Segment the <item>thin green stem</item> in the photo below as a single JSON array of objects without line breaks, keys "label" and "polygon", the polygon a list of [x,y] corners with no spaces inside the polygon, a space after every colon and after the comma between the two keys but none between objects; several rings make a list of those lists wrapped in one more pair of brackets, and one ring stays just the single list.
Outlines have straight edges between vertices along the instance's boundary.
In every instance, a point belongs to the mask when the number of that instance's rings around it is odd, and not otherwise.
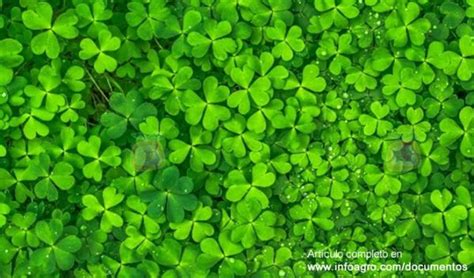
[{"label": "thin green stem", "polygon": [[163,48],[159,41],[154,37],[155,44],[156,43],[159,47],[160,49],[164,49]]},{"label": "thin green stem", "polygon": [[107,83],[109,87],[111,93],[113,93],[113,89],[108,77],[106,76],[105,76]]},{"label": "thin green stem", "polygon": [[90,79],[101,94],[107,101],[108,103],[109,99],[103,91],[98,84],[95,79],[86,67],[84,65],[84,68]]},{"label": "thin green stem", "polygon": [[109,83],[110,81],[120,92],[124,93],[123,89],[122,88],[118,82],[111,76],[107,74],[106,77]]}]

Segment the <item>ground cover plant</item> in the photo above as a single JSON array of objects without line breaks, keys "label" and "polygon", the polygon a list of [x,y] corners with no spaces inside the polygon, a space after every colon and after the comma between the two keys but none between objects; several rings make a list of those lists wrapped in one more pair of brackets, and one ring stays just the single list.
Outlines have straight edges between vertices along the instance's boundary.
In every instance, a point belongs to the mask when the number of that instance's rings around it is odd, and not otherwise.
[{"label": "ground cover plant", "polygon": [[[472,200],[474,165],[474,1],[470,0],[238,0],[70,0],[0,0],[0,277],[314,277],[349,277],[353,275],[371,277],[474,277],[474,209]],[[438,271],[412,272],[366,272],[355,270],[314,273],[308,270],[308,250],[345,251],[389,250],[402,252],[397,259],[355,258],[357,264],[462,264],[468,267],[460,272]],[[339,262],[336,257],[318,260],[330,264]]]}]

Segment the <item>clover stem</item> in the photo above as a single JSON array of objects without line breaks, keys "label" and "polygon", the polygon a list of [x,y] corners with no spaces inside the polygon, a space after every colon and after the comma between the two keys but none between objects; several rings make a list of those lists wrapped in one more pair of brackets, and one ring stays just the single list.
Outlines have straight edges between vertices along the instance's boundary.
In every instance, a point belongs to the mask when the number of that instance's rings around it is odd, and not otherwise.
[{"label": "clover stem", "polygon": [[164,49],[163,48],[159,41],[154,37],[155,44],[156,43],[159,47],[160,49]]},{"label": "clover stem", "polygon": [[84,68],[90,79],[93,83],[94,85],[105,99],[108,101],[109,101],[108,97],[106,95],[100,87],[93,76],[92,75],[87,68],[87,67],[84,66]]},{"label": "clover stem", "polygon": [[107,83],[109,87],[111,93],[113,93],[113,89],[110,82],[108,77],[106,76],[105,76]]},{"label": "clover stem", "polygon": [[120,92],[124,93],[123,89],[122,88],[118,82],[111,76],[107,74],[106,77],[108,82],[110,82],[118,89],[119,89]]}]

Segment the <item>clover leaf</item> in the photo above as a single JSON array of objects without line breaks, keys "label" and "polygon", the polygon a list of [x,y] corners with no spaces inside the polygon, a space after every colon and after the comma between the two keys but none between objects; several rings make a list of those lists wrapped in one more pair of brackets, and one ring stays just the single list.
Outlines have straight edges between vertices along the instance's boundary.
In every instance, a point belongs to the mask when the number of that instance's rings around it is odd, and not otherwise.
[{"label": "clover leaf", "polygon": [[471,135],[474,131],[473,108],[466,106],[461,110],[459,114],[459,118],[462,124],[463,128],[459,127],[459,126],[454,120],[449,118],[443,119],[440,123],[440,129],[443,133],[440,137],[440,141],[441,145],[445,146],[449,146],[456,142],[458,138],[462,137],[460,148],[461,153],[465,156],[470,158],[474,157],[474,153]]},{"label": "clover leaf", "polygon": [[181,176],[177,167],[172,166],[167,168],[166,168],[155,177],[154,184],[155,189],[151,191],[147,191],[143,192],[142,197],[148,204],[148,211],[152,217],[158,217],[164,214],[171,223],[181,223],[185,218],[185,211],[192,211],[197,208],[198,204],[196,196],[192,194],[193,186],[194,188],[193,182],[189,177]]},{"label": "clover leaf", "polygon": [[238,111],[242,114],[246,114],[250,111],[251,105],[250,99],[258,106],[263,106],[267,104],[270,100],[271,88],[271,83],[269,79],[264,77],[261,77],[252,82],[254,77],[254,73],[249,67],[245,67],[242,69],[234,68],[231,73],[231,76],[234,82],[238,84],[241,89],[231,93],[227,99],[227,103],[230,107],[234,108],[238,107]]},{"label": "clover leaf", "polygon": [[220,233],[217,241],[213,238],[207,238],[200,242],[200,247],[203,253],[198,256],[197,261],[198,263],[206,268],[212,267],[220,262],[218,270],[219,275],[225,276],[240,275],[245,275],[247,268],[246,264],[240,259],[232,257],[239,254],[244,250],[241,244],[233,242],[230,238],[231,230],[227,230]]},{"label": "clover leaf", "polygon": [[278,43],[272,48],[272,53],[275,58],[280,58],[285,61],[289,61],[293,58],[294,52],[302,52],[305,48],[304,41],[300,38],[302,34],[301,28],[297,26],[293,26],[289,28],[288,32],[286,31],[287,25],[281,20],[276,20],[273,27],[269,27],[265,29],[265,33],[268,37],[270,39]]},{"label": "clover leaf", "polygon": [[96,181],[101,181],[103,174],[101,165],[106,165],[116,167],[121,164],[121,158],[119,157],[121,152],[120,148],[113,146],[107,147],[101,154],[100,151],[102,142],[99,137],[92,135],[88,141],[82,141],[78,143],[77,147],[77,151],[82,155],[93,160],[85,165],[82,172],[86,178],[92,178]]},{"label": "clover leaf", "polygon": [[189,144],[181,140],[177,139],[171,140],[169,143],[169,147],[172,151],[169,156],[170,162],[176,164],[180,164],[189,156],[190,160],[190,164],[192,169],[199,172],[203,171],[205,165],[211,165],[215,163],[217,158],[215,154],[212,150],[205,146],[207,144],[212,140],[212,134],[200,128],[191,127],[190,130],[191,143]]},{"label": "clover leaf", "polygon": [[424,215],[423,214],[422,223],[428,225],[436,231],[440,232],[444,231],[444,226],[449,232],[454,232],[458,230],[461,226],[462,221],[467,218],[467,211],[465,207],[461,205],[452,206],[450,209],[448,209],[453,199],[452,195],[449,190],[443,189],[442,191],[438,190],[434,190],[430,195],[430,199],[432,203],[440,212],[429,213]]},{"label": "clover leaf", "polygon": [[33,265],[40,266],[47,270],[47,273],[52,273],[57,266],[61,270],[68,270],[72,268],[75,262],[75,258],[73,254],[79,250],[82,244],[80,239],[74,235],[69,235],[63,236],[63,225],[60,220],[54,219],[49,222],[43,221],[39,221],[35,227],[35,235],[44,243],[44,247],[36,250],[31,255],[31,261]]},{"label": "clover leaf", "polygon": [[373,102],[370,106],[372,113],[377,117],[375,118],[369,115],[363,114],[359,116],[359,121],[364,127],[364,134],[369,136],[375,133],[379,136],[385,136],[393,127],[392,123],[382,119],[389,114],[390,109],[388,105],[383,105],[379,102]]},{"label": "clover leaf", "polygon": [[82,202],[85,207],[82,211],[82,216],[85,220],[89,221],[95,218],[99,215],[101,215],[100,227],[104,232],[109,233],[111,232],[113,227],[121,227],[123,224],[123,219],[119,213],[115,212],[113,208],[120,204],[124,200],[124,195],[117,193],[117,189],[110,187],[106,187],[102,192],[102,199],[103,200],[99,201],[96,196],[89,194],[82,197]]},{"label": "clover leaf", "polygon": [[137,27],[137,34],[141,39],[146,40],[150,40],[156,35],[158,30],[161,25],[166,19],[170,12],[166,5],[166,1],[158,0],[152,0],[149,4],[147,10],[142,3],[134,2],[128,3],[127,6],[130,11],[126,15],[125,17],[130,26]]},{"label": "clover leaf", "polygon": [[0,41],[0,86],[4,86],[10,83],[14,77],[14,73],[12,68],[19,66],[24,60],[23,56],[18,54],[22,52],[23,48],[22,44],[14,39],[7,38]]},{"label": "clover leaf", "polygon": [[34,54],[39,55],[45,53],[51,59],[57,58],[61,50],[56,34],[66,39],[72,39],[78,36],[79,30],[74,26],[77,24],[78,20],[77,16],[72,12],[66,12],[60,15],[55,19],[54,24],[52,24],[53,10],[50,4],[46,2],[40,2],[32,8],[22,13],[21,19],[26,27],[32,30],[37,30],[44,31],[33,37],[31,44],[31,48]]},{"label": "clover leaf", "polygon": [[323,0],[321,1],[314,1],[314,5],[317,11],[322,14],[319,16],[314,16],[310,18],[311,25],[308,27],[309,31],[315,33],[319,33],[323,31],[328,29],[334,25],[338,28],[342,28],[346,27],[349,23],[349,19],[356,18],[359,14],[359,10],[353,5],[357,2],[354,0],[339,1],[331,0]]},{"label": "clover leaf", "polygon": [[190,234],[194,241],[199,242],[205,238],[213,235],[214,229],[212,225],[205,222],[211,218],[213,214],[212,208],[208,207],[204,207],[200,204],[193,214],[192,220],[186,220],[180,223],[171,223],[170,227],[175,230],[174,235],[175,239],[182,240],[187,239]]},{"label": "clover leaf", "polygon": [[274,226],[276,223],[276,214],[267,210],[262,212],[262,205],[257,199],[250,198],[242,202],[237,203],[231,217],[236,220],[236,226],[232,228],[230,239],[235,242],[241,242],[242,246],[248,249],[255,245],[257,238],[261,241],[267,241],[271,239],[275,236]]},{"label": "clover leaf", "polygon": [[260,188],[266,188],[271,186],[275,181],[275,176],[272,172],[267,172],[268,168],[265,164],[261,163],[257,163],[252,169],[252,181],[249,183],[241,171],[235,170],[229,173],[227,181],[230,186],[226,193],[226,197],[229,201],[233,202],[237,202],[241,200],[247,201],[245,200],[251,199],[258,200],[263,208],[268,207],[269,203],[268,198],[265,194]]},{"label": "clover leaf", "polygon": [[426,140],[426,133],[431,129],[431,124],[426,121],[422,121],[424,115],[423,110],[419,108],[415,109],[411,107],[407,109],[407,118],[411,125],[403,125],[399,126],[397,130],[402,136],[402,140],[405,142],[409,142],[415,140],[422,142]]},{"label": "clover leaf", "polygon": [[147,102],[143,102],[143,98],[138,91],[132,91],[125,95],[120,93],[116,93],[111,96],[109,101],[110,105],[114,112],[105,112],[101,117],[101,123],[107,128],[105,132],[110,138],[115,139],[121,137],[126,131],[129,123],[136,128],[137,128],[140,123],[144,121],[146,117],[156,115],[156,108],[151,104]]},{"label": "clover leaf", "polygon": [[92,39],[88,38],[83,39],[80,44],[81,50],[79,53],[79,57],[84,60],[88,60],[96,56],[97,56],[94,62],[94,68],[97,73],[104,73],[105,71],[112,72],[117,68],[117,63],[116,59],[105,53],[118,50],[120,48],[121,42],[118,37],[113,37],[110,31],[106,30],[101,30],[98,35],[99,47]]},{"label": "clover leaf", "polygon": [[305,240],[310,241],[314,240],[316,236],[316,231],[317,227],[327,231],[332,229],[334,226],[334,222],[328,218],[332,215],[331,207],[333,206],[332,200],[327,197],[317,197],[313,194],[310,194],[302,200],[301,205],[296,205],[291,208],[289,212],[291,217],[297,222],[293,229],[294,234],[298,236],[303,235]]},{"label": "clover leaf", "polygon": [[420,7],[414,2],[410,2],[405,5],[401,1],[397,10],[392,11],[385,23],[385,27],[387,28],[387,38],[394,41],[394,45],[397,47],[404,47],[409,41],[415,45],[422,45],[425,39],[425,34],[431,27],[429,20],[422,18],[417,18],[420,13]]},{"label": "clover leaf", "polygon": [[192,46],[192,55],[197,58],[203,58],[208,52],[211,48],[214,57],[219,60],[224,60],[232,53],[236,50],[237,46],[234,40],[225,36],[230,34],[232,30],[232,25],[227,21],[222,21],[218,22],[214,20],[205,20],[204,23],[204,30],[207,36],[195,31],[189,33],[187,38],[187,42]]},{"label": "clover leaf", "polygon": [[202,120],[202,124],[204,128],[211,131],[217,129],[219,121],[225,121],[232,117],[228,108],[217,104],[222,102],[229,97],[229,89],[225,86],[219,86],[217,78],[212,76],[206,78],[203,83],[203,88],[206,101],[202,100],[197,94],[192,91],[186,91],[183,97],[183,104],[187,106],[186,115],[186,120],[189,124],[194,125],[198,124]]}]

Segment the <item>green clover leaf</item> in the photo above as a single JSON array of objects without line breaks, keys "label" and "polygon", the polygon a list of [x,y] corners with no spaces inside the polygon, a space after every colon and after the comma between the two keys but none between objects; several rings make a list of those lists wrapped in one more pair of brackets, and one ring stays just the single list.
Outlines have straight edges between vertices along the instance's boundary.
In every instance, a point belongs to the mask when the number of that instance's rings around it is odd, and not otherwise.
[{"label": "green clover leaf", "polygon": [[218,127],[219,121],[226,121],[232,116],[228,108],[217,104],[226,100],[229,95],[229,90],[226,86],[218,85],[218,79],[212,76],[206,78],[203,83],[203,88],[205,97],[205,101],[200,98],[197,94],[190,90],[185,91],[183,98],[183,104],[187,106],[186,113],[186,121],[192,125],[197,125],[202,120],[202,124],[205,129],[212,131]]},{"label": "green clover leaf", "polygon": [[281,20],[276,20],[273,27],[268,27],[265,29],[265,33],[268,37],[270,39],[278,43],[272,48],[272,53],[275,58],[280,58],[284,61],[288,61],[292,59],[294,55],[293,52],[302,52],[305,48],[304,42],[301,38],[302,32],[301,28],[297,26],[291,26],[287,33],[286,29],[287,25]]},{"label": "green clover leaf", "polygon": [[32,30],[46,30],[34,37],[31,42],[31,48],[34,54],[39,55],[45,53],[49,58],[53,59],[57,57],[61,51],[58,39],[57,40],[56,34],[66,39],[72,39],[78,36],[79,32],[77,28],[73,25],[77,24],[78,20],[77,16],[71,11],[66,12],[60,15],[55,20],[53,25],[52,23],[53,11],[51,5],[46,2],[40,2],[32,8],[22,13],[22,21],[26,27]]},{"label": "green clover leaf", "polygon": [[40,221],[36,224],[35,229],[36,236],[47,246],[36,250],[31,256],[31,261],[33,265],[40,266],[40,265],[50,273],[55,270],[56,266],[61,270],[69,270],[74,266],[75,260],[73,253],[77,252],[81,248],[82,242],[76,235],[69,235],[62,238],[63,230],[63,225],[60,220],[55,219],[48,222],[44,221]]},{"label": "green clover leaf", "polygon": [[404,6],[404,3],[400,2],[398,8],[392,12],[385,22],[385,26],[387,29],[387,38],[394,41],[394,46],[399,47],[405,46],[409,41],[415,45],[422,45],[425,39],[425,34],[431,27],[430,21],[424,18],[417,18],[420,13],[420,7],[414,2],[410,2]]},{"label": "green clover leaf", "polygon": [[193,182],[189,177],[183,176],[180,177],[179,169],[175,166],[170,167],[166,168],[157,175],[154,182],[156,190],[151,191],[147,191],[142,194],[142,198],[149,203],[148,206],[148,212],[153,217],[159,217],[164,213],[169,221],[172,223],[181,223],[185,218],[185,211],[194,211],[198,205],[196,196],[192,194],[193,188],[194,187]]},{"label": "green clover leaf", "polygon": [[443,119],[440,123],[440,129],[443,133],[440,137],[440,141],[441,145],[445,146],[449,146],[456,142],[461,136],[462,138],[460,149],[461,153],[465,156],[470,158],[474,157],[473,143],[472,142],[474,139],[470,137],[472,137],[474,133],[474,120],[473,122],[474,113],[473,108],[466,106],[461,110],[459,114],[459,118],[462,124],[463,128],[459,127],[459,125],[453,120],[449,118]]},{"label": "green clover leaf", "polygon": [[102,202],[99,202],[96,196],[89,194],[82,197],[82,202],[85,207],[82,211],[82,216],[85,220],[89,221],[101,215],[100,228],[103,232],[110,233],[114,227],[121,227],[123,224],[123,219],[119,213],[115,212],[113,208],[119,205],[124,199],[124,195],[117,193],[117,189],[110,187],[106,187],[102,192]]},{"label": "green clover leaf", "polygon": [[149,116],[156,115],[157,112],[155,107],[151,104],[143,101],[143,98],[139,92],[135,91],[131,91],[125,95],[121,93],[114,93],[110,98],[109,102],[111,107],[114,112],[105,112],[101,117],[101,122],[106,128],[105,132],[109,138],[114,139],[121,137],[126,132],[129,123],[135,128]]},{"label": "green clover leaf", "polygon": [[0,86],[4,86],[10,83],[14,77],[14,73],[12,68],[19,66],[25,59],[18,53],[21,53],[23,49],[21,43],[13,39],[6,38],[0,41]]},{"label": "green clover leaf", "polygon": [[121,42],[118,37],[113,37],[110,31],[106,30],[101,30],[98,35],[99,45],[98,47],[93,40],[89,38],[83,39],[80,44],[81,50],[79,53],[79,57],[84,60],[88,60],[93,57],[98,56],[94,62],[94,68],[97,73],[104,73],[105,71],[112,72],[117,68],[117,63],[116,59],[105,53],[118,50],[120,48]]},{"label": "green clover leaf", "polygon": [[92,159],[92,161],[85,165],[82,172],[86,178],[92,178],[96,181],[101,181],[102,179],[103,171],[101,165],[107,165],[112,167],[116,167],[121,164],[121,160],[120,155],[121,151],[119,147],[114,146],[110,146],[105,149],[101,154],[100,151],[102,142],[100,137],[94,136],[89,137],[89,141],[83,141],[79,142],[77,146],[77,150],[81,155]]}]

